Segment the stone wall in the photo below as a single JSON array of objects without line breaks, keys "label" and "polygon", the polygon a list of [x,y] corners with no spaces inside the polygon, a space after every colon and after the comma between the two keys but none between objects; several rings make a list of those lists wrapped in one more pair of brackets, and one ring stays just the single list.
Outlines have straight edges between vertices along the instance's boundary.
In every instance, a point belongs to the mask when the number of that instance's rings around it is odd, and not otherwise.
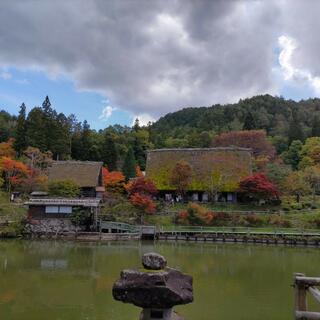
[{"label": "stone wall", "polygon": [[26,225],[26,231],[32,233],[40,233],[57,234],[65,232],[70,232],[81,231],[81,228],[77,227],[77,230],[76,228],[69,219],[60,219],[56,218],[58,219],[46,219],[32,220],[28,223]]}]

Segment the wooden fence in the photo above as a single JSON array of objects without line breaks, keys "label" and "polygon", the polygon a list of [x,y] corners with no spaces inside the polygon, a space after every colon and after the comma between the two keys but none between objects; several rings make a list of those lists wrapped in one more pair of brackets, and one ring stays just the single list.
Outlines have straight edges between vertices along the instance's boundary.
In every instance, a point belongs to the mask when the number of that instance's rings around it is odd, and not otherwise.
[{"label": "wooden fence", "polygon": [[320,290],[316,287],[320,287],[320,278],[312,277],[307,277],[303,274],[297,272],[294,276],[294,280],[295,302],[294,306],[295,308],[295,319],[304,320],[320,320],[320,312],[314,312],[308,311],[307,295],[308,291],[313,297],[316,301],[320,303]]}]

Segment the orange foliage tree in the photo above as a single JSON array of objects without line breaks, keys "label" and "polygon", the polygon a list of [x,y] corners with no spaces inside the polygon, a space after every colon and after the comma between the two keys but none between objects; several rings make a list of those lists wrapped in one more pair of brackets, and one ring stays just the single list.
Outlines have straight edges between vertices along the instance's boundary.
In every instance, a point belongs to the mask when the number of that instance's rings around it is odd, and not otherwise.
[{"label": "orange foliage tree", "polygon": [[13,147],[14,139],[10,138],[7,142],[4,142],[0,143],[0,157],[5,157],[14,158],[16,154],[16,153]]},{"label": "orange foliage tree", "polygon": [[122,172],[118,171],[110,171],[106,168],[104,166],[102,170],[103,174],[104,184],[107,191],[112,192],[118,193],[122,193],[124,192],[125,178]]},{"label": "orange foliage tree", "polygon": [[23,163],[19,161],[12,159],[8,157],[2,157],[0,160],[0,168],[3,173],[4,180],[5,186],[7,191],[10,192],[12,188],[12,186],[17,186],[21,184],[24,178],[28,175],[29,171],[29,168]]}]

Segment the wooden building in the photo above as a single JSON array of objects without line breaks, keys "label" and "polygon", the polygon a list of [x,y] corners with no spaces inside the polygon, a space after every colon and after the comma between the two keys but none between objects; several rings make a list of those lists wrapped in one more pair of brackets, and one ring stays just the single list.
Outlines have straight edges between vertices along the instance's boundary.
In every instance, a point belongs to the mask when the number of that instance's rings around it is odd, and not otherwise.
[{"label": "wooden building", "polygon": [[178,162],[183,161],[189,164],[192,170],[191,182],[188,187],[187,194],[188,200],[195,201],[209,201],[211,197],[215,197],[214,201],[229,202],[237,202],[237,197],[236,192],[241,179],[252,173],[252,157],[251,150],[246,148],[232,147],[219,147],[217,148],[192,148],[170,149],[159,149],[147,151],[146,176],[154,181],[160,193],[160,197],[168,201],[171,201],[179,198],[175,192],[175,187],[170,183],[173,169]]},{"label": "wooden building", "polygon": [[67,180],[65,179],[72,180],[80,186],[81,193],[80,197],[89,197],[93,198],[95,197],[102,198],[103,194],[105,190],[103,182],[102,168],[103,164],[102,162],[82,161],[54,161],[48,171],[48,179],[49,181]]},{"label": "wooden building", "polygon": [[94,230],[97,226],[97,223],[101,200],[98,198],[56,198],[41,197],[37,198],[32,198],[25,203],[28,207],[28,218],[29,224],[33,227],[34,231],[43,232],[51,229],[52,232],[56,232],[73,231],[75,228],[70,219],[72,214],[78,210],[86,211],[88,218],[88,227]]}]

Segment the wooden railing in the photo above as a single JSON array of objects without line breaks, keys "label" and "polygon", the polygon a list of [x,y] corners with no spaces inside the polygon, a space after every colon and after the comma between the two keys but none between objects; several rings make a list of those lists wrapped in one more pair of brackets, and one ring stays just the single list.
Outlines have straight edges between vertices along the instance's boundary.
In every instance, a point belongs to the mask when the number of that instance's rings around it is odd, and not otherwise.
[{"label": "wooden railing", "polygon": [[314,312],[308,311],[307,294],[308,292],[314,297],[316,301],[320,303],[320,290],[316,287],[320,286],[320,278],[314,277],[307,277],[303,274],[299,273],[294,274],[294,280],[295,302],[295,319],[304,320],[320,320],[320,312]]}]

